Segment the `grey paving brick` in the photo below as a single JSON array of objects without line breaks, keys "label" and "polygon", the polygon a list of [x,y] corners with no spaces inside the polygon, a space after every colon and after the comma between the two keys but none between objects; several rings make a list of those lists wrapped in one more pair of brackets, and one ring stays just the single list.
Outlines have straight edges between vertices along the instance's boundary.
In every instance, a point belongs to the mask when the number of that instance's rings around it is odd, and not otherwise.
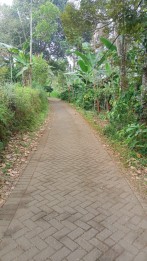
[{"label": "grey paving brick", "polygon": [[16,248],[9,252],[5,255],[2,257],[1,256],[1,261],[10,261],[15,259],[16,260],[18,256],[20,256],[23,252],[23,251],[20,247],[16,247]]},{"label": "grey paving brick", "polygon": [[78,228],[67,235],[69,236],[69,237],[74,240],[75,239],[84,233],[84,230],[80,228]]},{"label": "grey paving brick", "polygon": [[71,230],[71,231],[76,229],[77,228],[76,224],[75,226],[76,222],[73,224],[73,223],[67,220],[63,221],[62,220],[62,224],[70,230]]},{"label": "grey paving brick", "polygon": [[96,248],[94,249],[84,257],[84,260],[87,261],[97,261],[101,254],[101,252]]},{"label": "grey paving brick", "polygon": [[19,247],[20,245],[21,249],[23,249],[25,251],[29,249],[30,247],[31,249],[31,244],[29,240],[24,237],[26,236],[21,236],[23,237],[18,237],[20,238],[16,239],[16,241]]},{"label": "grey paving brick", "polygon": [[78,250],[73,251],[67,258],[68,261],[76,261],[74,260],[78,261],[82,259],[82,256],[83,258],[86,254],[86,251],[85,251],[81,249],[76,249]]},{"label": "grey paving brick", "polygon": [[73,251],[77,248],[78,248],[78,244],[76,244],[76,242],[72,240],[68,237],[64,237],[59,241],[61,242],[68,248]]},{"label": "grey paving brick", "polygon": [[57,240],[59,240],[63,237],[69,234],[70,230],[65,227],[64,228],[57,232],[53,235]]},{"label": "grey paving brick", "polygon": [[40,250],[42,250],[46,248],[47,246],[47,244],[38,236],[36,236],[30,240],[32,244]]},{"label": "grey paving brick", "polygon": [[32,260],[34,256],[38,253],[38,249],[35,247],[33,247],[31,248],[23,253],[23,254],[18,257],[18,259],[19,261],[23,261]]},{"label": "grey paving brick", "polygon": [[91,227],[89,225],[84,222],[80,220],[76,220],[78,221],[75,221],[75,224],[79,227],[85,230],[87,230]]},{"label": "grey paving brick", "polygon": [[76,241],[80,247],[87,251],[88,252],[89,252],[95,247],[93,245],[88,242],[87,241],[87,240],[81,237],[80,237],[76,239]]},{"label": "grey paving brick", "polygon": [[62,240],[61,238],[61,242],[60,242],[53,237],[51,236],[50,236],[46,238],[45,241],[45,243],[46,241],[48,245],[56,250],[59,250],[62,246],[63,248],[63,246],[62,242],[61,244]]},{"label": "grey paving brick", "polygon": [[[116,261],[125,261],[123,260],[128,261],[132,261],[133,259],[133,255],[126,251],[124,252],[117,258],[116,257]],[[138,261],[139,261],[139,260],[138,259]]]},{"label": "grey paving brick", "polygon": [[94,237],[98,234],[98,231],[96,229],[92,228],[90,229],[83,234],[83,235],[81,236],[87,240],[89,240]]},{"label": "grey paving brick", "polygon": [[139,253],[135,258],[134,261],[146,261],[147,259],[147,252],[143,252]]},{"label": "grey paving brick", "polygon": [[70,252],[70,250],[65,247],[63,247],[63,248],[56,252],[51,258],[51,260],[56,261],[60,261],[64,258],[67,257]]},{"label": "grey paving brick", "polygon": [[107,251],[109,247],[106,245],[108,244],[106,244],[103,242],[102,242],[96,238],[92,238],[93,239],[89,240],[89,243],[96,247],[97,248],[102,252],[106,252]]},{"label": "grey paving brick", "polygon": [[55,250],[49,246],[47,248],[40,252],[39,250],[39,253],[36,255],[35,256],[33,259],[36,261],[43,261],[48,259],[46,258],[50,258],[55,252]]}]

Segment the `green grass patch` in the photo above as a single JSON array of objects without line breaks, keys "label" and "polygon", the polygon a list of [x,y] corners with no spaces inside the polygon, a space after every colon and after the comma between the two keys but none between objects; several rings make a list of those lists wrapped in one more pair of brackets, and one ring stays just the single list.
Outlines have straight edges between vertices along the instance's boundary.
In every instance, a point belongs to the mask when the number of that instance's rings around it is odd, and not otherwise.
[{"label": "green grass patch", "polygon": [[57,98],[59,98],[60,95],[58,91],[54,90],[53,90],[50,95],[50,97]]}]

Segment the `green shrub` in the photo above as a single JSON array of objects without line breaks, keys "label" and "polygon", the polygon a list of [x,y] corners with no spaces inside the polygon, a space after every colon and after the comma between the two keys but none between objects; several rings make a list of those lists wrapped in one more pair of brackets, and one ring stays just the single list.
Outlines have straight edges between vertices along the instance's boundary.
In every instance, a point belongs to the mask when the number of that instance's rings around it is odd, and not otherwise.
[{"label": "green shrub", "polygon": [[94,103],[94,92],[92,88],[91,88],[87,90],[83,96],[83,107],[85,110],[89,110],[93,109]]},{"label": "green shrub", "polygon": [[131,123],[135,122],[137,118],[137,116],[134,112],[134,101],[132,96],[130,93],[126,93],[125,95],[120,96],[120,98],[113,104],[113,108],[111,112],[109,114],[110,124],[114,126],[117,129],[115,130],[120,130],[125,126],[126,126]]},{"label": "green shrub", "polygon": [[60,94],[58,90],[53,90],[50,95],[50,97],[59,98],[60,98]]},{"label": "green shrub", "polygon": [[128,145],[128,147],[135,150],[135,151],[144,155],[147,155],[147,129],[145,124],[133,123],[122,129],[119,133],[120,139],[124,138],[124,143]]},{"label": "green shrub", "polygon": [[11,133],[15,131],[26,130],[34,128],[38,123],[42,114],[46,112],[48,107],[48,102],[47,97],[45,91],[44,91],[40,89],[24,88],[18,85],[12,85],[8,84],[3,87],[0,87],[0,143],[2,144],[6,142],[11,134]]},{"label": "green shrub", "polygon": [[8,67],[4,66],[0,67],[0,82],[2,83],[6,81],[6,80],[9,76],[9,71]]},{"label": "green shrub", "polygon": [[16,128],[23,129],[32,128],[30,127],[34,126],[38,116],[39,116],[39,113],[45,110],[47,106],[47,100],[46,96],[43,91],[42,91],[38,89],[25,88],[17,87],[14,92],[15,94],[15,99],[13,104],[13,108],[15,108],[15,123],[14,123]]},{"label": "green shrub", "polygon": [[2,142],[3,140],[7,140],[7,138],[11,133],[12,124],[14,115],[12,111],[8,108],[7,104],[4,104],[1,100],[0,102],[0,141]]},{"label": "green shrub", "polygon": [[69,92],[70,91],[66,90],[60,93],[60,98],[63,100],[67,100],[65,101],[69,100]]},{"label": "green shrub", "polygon": [[39,84],[37,85],[44,87],[42,86],[46,86],[48,82],[51,77],[51,75],[49,79],[49,74],[51,74],[51,69],[50,69],[48,64],[45,59],[43,59],[42,55],[38,56],[33,56],[32,75],[33,73],[33,83],[34,85]]},{"label": "green shrub", "polygon": [[147,154],[147,142],[146,144],[147,136],[147,132],[146,125],[144,124],[139,123],[139,121],[141,113],[141,103],[139,99],[138,101],[138,94],[134,89],[130,88],[126,93],[121,96],[120,97],[115,103],[112,110],[109,114],[109,119],[110,121],[106,128],[105,127],[104,133],[108,136],[109,136],[114,140],[118,141],[125,145],[126,145],[132,150],[143,155]]}]

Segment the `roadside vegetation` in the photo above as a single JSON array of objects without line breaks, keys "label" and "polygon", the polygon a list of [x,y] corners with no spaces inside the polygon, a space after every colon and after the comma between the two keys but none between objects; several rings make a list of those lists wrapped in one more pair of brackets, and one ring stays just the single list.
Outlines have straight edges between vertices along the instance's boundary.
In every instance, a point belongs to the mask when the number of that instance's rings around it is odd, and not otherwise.
[{"label": "roadside vegetation", "polygon": [[7,84],[0,88],[0,146],[1,150],[9,139],[11,135],[20,131],[24,131],[33,130],[39,123],[44,117],[47,111],[48,103],[46,95],[44,91],[39,89],[33,89],[28,87],[24,88],[20,85]]},{"label": "roadside vegetation", "polygon": [[[50,1],[39,1],[36,3],[25,0],[22,6],[22,1],[13,1],[13,6],[1,5],[0,18],[0,32],[1,36],[0,49],[0,155],[12,136],[19,132],[23,133],[34,130],[44,121],[48,110],[48,97],[53,90],[53,85],[55,85],[56,79],[59,71],[65,68],[65,62],[63,58],[65,52],[58,40],[58,34],[60,30],[60,39],[64,38],[62,31],[60,18],[60,11],[66,3],[55,1],[55,4]],[[52,94],[56,96],[56,90]],[[54,59],[50,58],[53,54]]]},{"label": "roadside vegetation", "polygon": [[[104,134],[116,144],[120,145],[129,152],[130,158],[137,164],[146,165],[147,147],[147,34],[146,27],[147,19],[146,10],[147,12],[145,1],[121,1],[119,2],[113,1],[95,1],[91,4],[90,1],[81,1],[80,8],[73,4],[68,4],[62,15],[62,19],[66,35],[68,40],[72,46],[70,51],[73,63],[72,70],[67,71],[62,79],[65,83],[60,96],[64,100],[74,103],[77,106],[90,113],[91,117],[99,119],[105,123],[102,127]],[[93,20],[90,24],[85,19],[85,14]],[[88,32],[91,32],[90,40],[88,40]],[[79,21],[73,18],[78,15]]]}]

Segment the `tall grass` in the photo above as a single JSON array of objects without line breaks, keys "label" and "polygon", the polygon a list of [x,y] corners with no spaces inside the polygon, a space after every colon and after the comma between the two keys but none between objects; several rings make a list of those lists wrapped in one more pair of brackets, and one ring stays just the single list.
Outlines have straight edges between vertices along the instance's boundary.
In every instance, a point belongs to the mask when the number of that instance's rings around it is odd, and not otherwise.
[{"label": "tall grass", "polygon": [[4,147],[3,146],[8,140],[11,134],[18,131],[31,130],[37,125],[39,121],[43,114],[47,111],[48,105],[47,95],[46,94],[43,90],[39,89],[33,89],[29,87],[24,88],[19,85],[15,85],[7,84],[3,86],[0,86],[0,148]]}]

